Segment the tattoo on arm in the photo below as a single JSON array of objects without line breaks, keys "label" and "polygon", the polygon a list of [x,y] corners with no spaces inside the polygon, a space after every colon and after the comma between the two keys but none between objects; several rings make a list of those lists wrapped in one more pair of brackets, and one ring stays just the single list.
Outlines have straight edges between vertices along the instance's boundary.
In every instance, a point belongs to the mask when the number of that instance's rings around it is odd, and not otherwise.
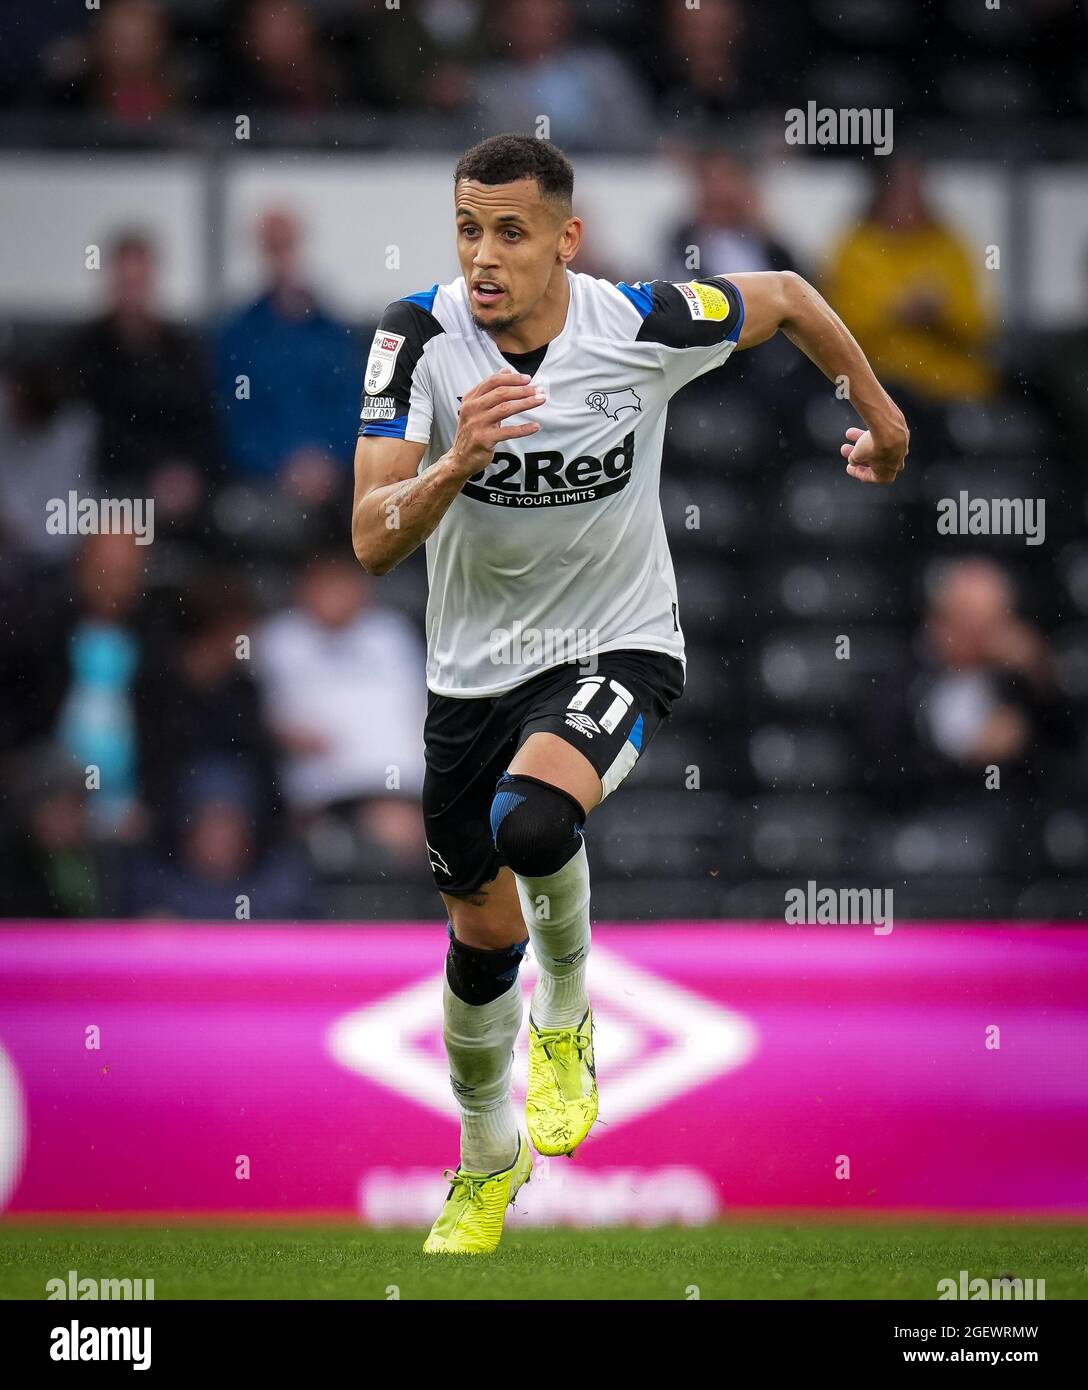
[{"label": "tattoo on arm", "polygon": [[399,510],[401,506],[410,496],[416,484],[419,480],[417,476],[403,482],[392,495],[386,498],[382,504],[382,513],[387,516]]}]

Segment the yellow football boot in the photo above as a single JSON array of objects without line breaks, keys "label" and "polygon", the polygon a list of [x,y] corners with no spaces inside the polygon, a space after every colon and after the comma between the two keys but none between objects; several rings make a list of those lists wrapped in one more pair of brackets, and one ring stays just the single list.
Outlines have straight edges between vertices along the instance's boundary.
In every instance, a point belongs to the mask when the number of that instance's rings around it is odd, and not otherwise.
[{"label": "yellow football boot", "polygon": [[446,1170],[444,1175],[451,1184],[445,1203],[423,1246],[423,1253],[486,1254],[496,1250],[502,1235],[506,1206],[514,1201],[521,1186],[531,1180],[533,1155],[519,1132],[518,1154],[509,1168],[488,1174]]},{"label": "yellow football boot", "polygon": [[594,1063],[592,1010],[588,1009],[581,1023],[575,1027],[557,1028],[538,1028],[529,1014],[529,1070],[526,1109],[529,1134],[534,1146],[541,1155],[570,1155],[586,1137],[598,1116],[598,1090]]}]

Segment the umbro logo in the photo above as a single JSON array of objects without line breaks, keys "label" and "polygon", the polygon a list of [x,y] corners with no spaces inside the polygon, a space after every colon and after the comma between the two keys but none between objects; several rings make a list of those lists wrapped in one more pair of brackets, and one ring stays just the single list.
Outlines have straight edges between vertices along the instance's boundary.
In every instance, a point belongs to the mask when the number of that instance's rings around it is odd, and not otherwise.
[{"label": "umbro logo", "polygon": [[591,391],[585,398],[587,405],[608,417],[618,421],[622,412],[627,409],[633,413],[641,413],[641,399],[632,388],[625,388],[616,392]]},{"label": "umbro logo", "polygon": [[594,734],[601,732],[598,724],[590,717],[581,713],[574,713],[566,715],[565,722],[584,734],[588,738],[592,738]]}]

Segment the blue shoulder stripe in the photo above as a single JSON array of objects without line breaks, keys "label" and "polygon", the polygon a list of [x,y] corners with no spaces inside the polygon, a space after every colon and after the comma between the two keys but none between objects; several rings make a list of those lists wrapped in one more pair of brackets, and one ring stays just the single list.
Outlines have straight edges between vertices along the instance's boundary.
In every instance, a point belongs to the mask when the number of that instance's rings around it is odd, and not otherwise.
[{"label": "blue shoulder stripe", "polygon": [[439,286],[437,282],[430,290],[417,292],[403,297],[404,301],[417,305],[429,313],[433,313],[433,307]]},{"label": "blue shoulder stripe", "polygon": [[652,293],[642,281],[633,286],[625,282],[618,282],[617,287],[639,312],[644,319],[653,311],[653,300]]},{"label": "blue shoulder stripe", "polygon": [[359,433],[364,437],[381,436],[405,439],[408,415],[404,414],[387,421],[372,421],[367,423]]},{"label": "blue shoulder stripe", "polygon": [[740,291],[732,281],[728,281],[735,293],[739,310],[739,319],[733,330],[726,335],[727,340],[731,340],[739,345],[739,340],[745,319],[745,310],[743,298]]}]

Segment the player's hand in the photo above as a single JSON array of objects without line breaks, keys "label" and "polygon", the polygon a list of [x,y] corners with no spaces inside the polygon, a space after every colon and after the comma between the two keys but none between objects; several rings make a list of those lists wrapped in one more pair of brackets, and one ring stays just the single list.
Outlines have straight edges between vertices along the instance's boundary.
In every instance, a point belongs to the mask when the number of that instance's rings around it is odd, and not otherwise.
[{"label": "player's hand", "polygon": [[867,483],[886,484],[892,483],[904,468],[909,442],[909,431],[904,427],[878,443],[870,431],[854,427],[846,430],[847,443],[842,444],[840,452],[847,461],[847,473],[856,479]]},{"label": "player's hand", "polygon": [[467,478],[486,467],[498,445],[505,441],[530,435],[539,431],[540,425],[534,422],[505,426],[503,422],[508,418],[543,404],[546,398],[544,392],[534,385],[530,377],[508,368],[490,376],[466,393],[462,399],[457,433],[449,453]]}]

